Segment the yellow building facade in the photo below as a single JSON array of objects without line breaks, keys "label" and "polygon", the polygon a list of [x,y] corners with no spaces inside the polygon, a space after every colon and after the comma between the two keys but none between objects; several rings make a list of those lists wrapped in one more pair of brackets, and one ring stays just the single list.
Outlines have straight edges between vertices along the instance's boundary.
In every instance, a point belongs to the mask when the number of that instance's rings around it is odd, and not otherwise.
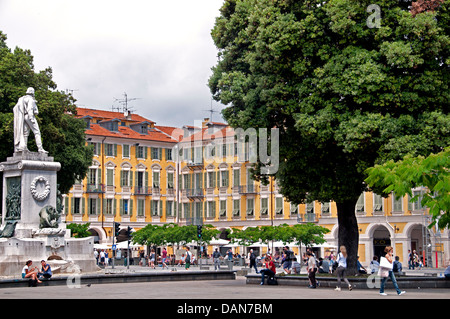
[{"label": "yellow building facade", "polygon": [[[313,202],[307,204],[293,205],[284,199],[273,179],[266,186],[251,178],[251,162],[252,150],[248,143],[239,143],[234,130],[225,124],[211,122],[207,119],[196,125],[179,128],[161,126],[137,115],[78,108],[78,116],[85,119],[87,124],[87,142],[93,145],[95,153],[87,178],[75,184],[65,200],[65,219],[67,223],[91,223],[91,231],[98,236],[98,242],[111,244],[113,235],[113,221],[120,223],[122,228],[130,226],[137,230],[148,224],[162,224],[171,222],[181,224],[211,224],[219,230],[260,226],[312,222],[328,228],[331,232],[325,236],[327,243],[313,248],[320,257],[337,250],[337,209],[334,202],[325,203]],[[380,256],[386,244],[393,246],[396,254],[407,268],[408,250],[416,250],[431,265],[448,263],[449,239],[448,229],[442,233],[426,229],[430,219],[425,208],[420,206],[420,201],[412,203],[407,196],[396,201],[394,194],[385,198],[370,192],[362,193],[355,207],[359,228],[359,255],[361,263],[367,266],[374,256]],[[270,246],[251,247],[261,253],[266,253]],[[248,247],[231,247],[236,252],[247,253]],[[413,195],[419,195],[426,190],[416,188]],[[298,247],[291,247],[296,253],[300,253]],[[212,245],[207,252],[212,252]],[[273,248],[279,250],[282,246]]]}]

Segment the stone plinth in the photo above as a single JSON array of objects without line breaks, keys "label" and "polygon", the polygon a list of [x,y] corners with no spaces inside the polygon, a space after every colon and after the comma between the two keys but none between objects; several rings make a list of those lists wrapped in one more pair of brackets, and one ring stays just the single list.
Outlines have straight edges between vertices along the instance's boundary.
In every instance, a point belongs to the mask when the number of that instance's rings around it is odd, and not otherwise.
[{"label": "stone plinth", "polygon": [[[57,261],[63,264],[75,266],[82,271],[94,271],[98,269],[93,253],[93,237],[80,239],[70,238],[70,230],[66,229],[66,225],[61,223],[57,213],[53,216],[57,207],[57,173],[62,166],[45,153],[21,152],[14,153],[13,157],[8,157],[6,162],[0,163],[0,169],[3,173],[2,208],[2,225],[0,243],[0,276],[20,275],[21,271],[27,260],[32,260],[34,265],[40,267],[40,260]],[[41,209],[43,215],[46,219],[40,217]],[[51,214],[48,207],[52,207]]]},{"label": "stone plinth", "polygon": [[[52,157],[45,154],[29,152],[14,153],[14,157],[8,157],[6,162],[0,163],[0,169],[3,173],[3,206],[2,225],[5,225],[5,220],[17,220],[16,231],[14,236],[21,238],[31,238],[33,229],[39,228],[39,224],[40,220],[39,213],[41,209],[48,205],[55,207],[57,199],[57,172],[61,167],[60,162],[54,162]],[[15,183],[20,183],[20,216],[12,216],[13,212],[7,206],[7,199],[8,193]]]}]

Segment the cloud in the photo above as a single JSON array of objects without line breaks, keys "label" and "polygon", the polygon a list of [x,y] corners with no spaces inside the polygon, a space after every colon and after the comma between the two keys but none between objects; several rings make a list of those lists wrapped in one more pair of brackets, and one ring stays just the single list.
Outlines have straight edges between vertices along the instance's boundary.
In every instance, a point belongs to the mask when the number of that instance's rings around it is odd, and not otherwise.
[{"label": "cloud", "polygon": [[[30,50],[35,58],[36,71],[51,66],[59,90],[71,89],[80,106],[110,110],[112,106],[120,106],[115,99],[121,99],[124,92],[131,98],[138,98],[129,103],[136,112],[160,124],[180,126],[210,116],[205,110],[210,107],[211,97],[207,83],[212,67],[216,62],[217,52],[210,35],[216,17],[224,0],[179,0],[163,1],[147,0],[113,1],[97,0],[93,1],[29,0],[0,0],[0,30],[7,34],[9,47],[17,46]],[[214,109],[220,110],[223,106],[213,102]],[[214,120],[222,120],[219,114],[214,114]]]}]

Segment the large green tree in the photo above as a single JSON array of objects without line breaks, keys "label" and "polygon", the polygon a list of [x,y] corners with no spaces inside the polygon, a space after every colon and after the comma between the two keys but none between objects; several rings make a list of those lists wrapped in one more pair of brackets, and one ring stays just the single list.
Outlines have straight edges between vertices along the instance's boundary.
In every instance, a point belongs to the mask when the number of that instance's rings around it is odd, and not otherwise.
[{"label": "large green tree", "polygon": [[[13,52],[6,44],[7,36],[0,31],[0,138],[2,142],[0,146],[0,160],[6,160],[6,156],[12,156],[14,150],[13,135],[13,115],[12,111],[19,98],[24,95],[28,87],[34,87],[39,111],[37,118],[40,128],[44,147],[55,160],[61,163],[61,169],[58,173],[59,190],[63,193],[67,193],[74,183],[76,178],[83,178],[92,162],[93,150],[85,144],[85,132],[86,126],[84,121],[73,117],[76,112],[75,100],[71,95],[57,90],[57,85],[52,79],[52,69],[48,68],[38,72],[34,71],[33,57],[30,51],[16,47]],[[30,137],[28,149],[36,151],[35,139]]]},{"label": "large green tree", "polygon": [[[209,86],[215,99],[227,106],[222,113],[231,126],[244,128],[277,127],[279,131],[279,168],[275,176],[283,194],[293,203],[302,203],[312,200],[336,202],[338,211],[338,242],[345,245],[349,254],[348,266],[355,270],[359,236],[354,204],[365,189],[366,169],[389,160],[399,160],[408,154],[415,156],[438,152],[449,145],[450,118],[448,112],[450,98],[449,83],[449,1],[433,8],[434,12],[423,11],[412,16],[409,7],[410,3],[396,0],[381,0],[371,7],[372,0],[225,0],[212,32],[213,39],[218,49],[218,61],[209,80]],[[256,167],[256,177],[263,177],[259,172],[260,162]]]}]

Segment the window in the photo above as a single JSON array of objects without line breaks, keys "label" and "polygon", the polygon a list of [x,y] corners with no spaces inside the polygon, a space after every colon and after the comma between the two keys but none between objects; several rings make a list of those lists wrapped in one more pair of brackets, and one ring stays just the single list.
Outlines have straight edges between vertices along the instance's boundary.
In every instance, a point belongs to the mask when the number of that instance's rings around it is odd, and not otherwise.
[{"label": "window", "polygon": [[152,174],[153,188],[160,188],[160,172],[158,171],[153,171]]},{"label": "window", "polygon": [[93,168],[89,169],[88,178],[88,184],[95,185],[97,184],[97,169],[91,169]]},{"label": "window", "polygon": [[374,193],[373,195],[374,199],[374,212],[379,212],[383,211],[383,200],[382,196]]},{"label": "window", "polygon": [[116,156],[117,150],[117,144],[104,144],[105,146],[105,155],[108,156]]},{"label": "window", "polygon": [[246,210],[247,215],[253,215],[254,213],[254,199],[252,198],[248,198],[247,201],[247,212]]},{"label": "window", "polygon": [[172,149],[170,148],[166,148],[165,151],[165,159],[170,161],[173,160],[172,153]]},{"label": "window", "polygon": [[120,202],[120,211],[121,215],[127,215],[131,216],[132,214],[132,200],[130,199],[121,199]]},{"label": "window", "polygon": [[141,146],[137,146],[136,149],[136,157],[140,159],[145,159],[147,154],[146,155],[147,151],[147,147]]},{"label": "window", "polygon": [[153,160],[161,160],[161,156],[162,150],[161,148],[152,147],[151,150],[152,161]]},{"label": "window", "polygon": [[313,214],[314,212],[314,202],[309,202],[307,203],[306,204],[306,213],[309,214]]},{"label": "window", "polygon": [[81,204],[82,198],[72,198],[73,202],[72,209],[72,214],[76,215],[81,214]]},{"label": "window", "polygon": [[114,186],[114,169],[106,169],[106,185],[109,186]]},{"label": "window", "polygon": [[137,202],[137,215],[143,217],[141,216],[145,216],[145,200],[143,199],[138,199]]},{"label": "window", "polygon": [[114,204],[114,202],[113,204],[114,199],[106,199],[105,204],[105,214],[110,215],[112,215],[114,212],[114,206],[113,208]]},{"label": "window", "polygon": [[298,205],[296,205],[292,203],[290,203],[290,213],[293,215],[298,213]]},{"label": "window", "polygon": [[275,200],[275,212],[278,216],[279,215],[283,214],[283,198],[281,197],[277,197]]},{"label": "window", "polygon": [[208,212],[208,217],[214,218],[216,214],[216,208],[215,201],[209,201],[207,206],[208,211],[207,214]]},{"label": "window", "polygon": [[131,186],[131,180],[130,182],[131,172],[128,170],[121,170],[121,184],[122,188],[123,186],[127,187]]},{"label": "window", "polygon": [[321,208],[322,214],[329,214],[330,212],[330,203],[328,202],[324,203],[322,203],[322,210]]},{"label": "window", "polygon": [[160,201],[158,200],[153,200],[151,201],[152,205],[151,209],[152,215],[153,216],[159,216],[160,211],[159,210]]},{"label": "window", "polygon": [[227,170],[223,170],[225,171],[221,171],[221,187],[228,187],[228,176],[229,174]]},{"label": "window", "polygon": [[219,201],[220,205],[219,216],[222,217],[226,216],[226,200],[221,200]]},{"label": "window", "polygon": [[208,184],[207,187],[210,188],[214,188],[215,186],[216,177],[216,173],[214,172],[208,172],[207,175],[207,180]]},{"label": "window", "polygon": [[413,203],[413,209],[416,210],[421,210],[425,207],[422,206],[423,192],[424,194],[423,190],[413,190],[413,197],[415,197],[415,198],[412,203]]},{"label": "window", "polygon": [[174,173],[172,172],[167,172],[167,186],[169,189],[173,189],[174,187]]},{"label": "window", "polygon": [[240,171],[239,169],[235,169],[234,171],[233,169],[233,185],[234,187],[238,187],[240,184]]},{"label": "window", "polygon": [[124,157],[129,158],[130,156],[130,145],[128,145],[124,144],[122,147],[122,157]]},{"label": "window", "polygon": [[240,212],[240,200],[233,200],[233,213],[232,211],[233,216],[239,216]]},{"label": "window", "polygon": [[365,208],[364,201],[364,193],[362,193],[359,197],[357,202],[356,205],[356,212],[364,212]]},{"label": "window", "polygon": [[190,185],[189,174],[184,174],[183,177],[183,189],[189,189],[190,187]]},{"label": "window", "polygon": [[395,193],[392,194],[393,206],[393,211],[399,211],[397,212],[403,211],[403,197],[401,197],[397,199]]},{"label": "window", "polygon": [[174,210],[174,202],[172,201],[166,201],[166,217],[173,216]]},{"label": "window", "polygon": [[190,209],[189,209],[190,207],[188,203],[183,203],[183,207],[184,217],[186,219],[190,218]]},{"label": "window", "polygon": [[98,156],[100,153],[101,149],[101,145],[102,144],[98,143],[89,142],[89,145],[93,146],[93,151],[94,151],[93,155]]},{"label": "window", "polygon": [[260,214],[263,215],[268,215],[268,198],[261,198],[261,209]]},{"label": "window", "polygon": [[97,210],[99,209],[98,200],[97,198],[89,198],[88,201],[88,211],[89,215],[95,215],[99,213]]}]

